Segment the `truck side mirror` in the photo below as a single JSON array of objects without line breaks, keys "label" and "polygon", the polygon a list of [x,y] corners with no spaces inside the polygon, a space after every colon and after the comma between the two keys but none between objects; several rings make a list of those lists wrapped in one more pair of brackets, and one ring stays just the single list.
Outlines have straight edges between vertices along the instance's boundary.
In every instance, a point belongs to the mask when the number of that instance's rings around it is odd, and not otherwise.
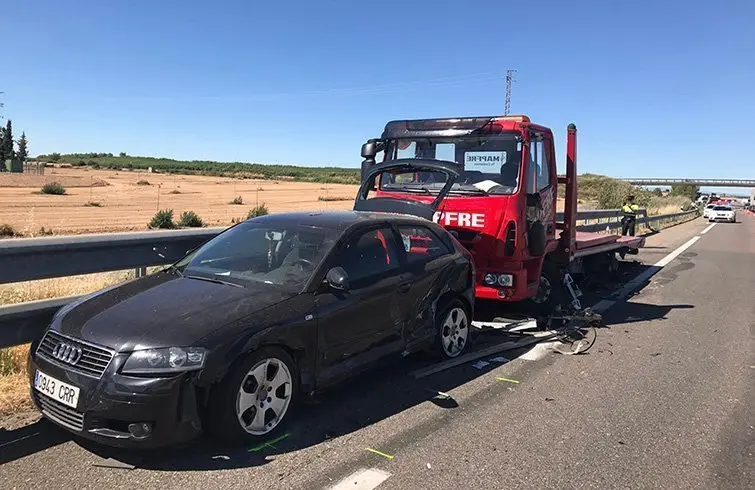
[{"label": "truck side mirror", "polygon": [[374,141],[368,141],[362,145],[361,150],[361,156],[366,159],[374,159],[378,152],[377,143]]}]

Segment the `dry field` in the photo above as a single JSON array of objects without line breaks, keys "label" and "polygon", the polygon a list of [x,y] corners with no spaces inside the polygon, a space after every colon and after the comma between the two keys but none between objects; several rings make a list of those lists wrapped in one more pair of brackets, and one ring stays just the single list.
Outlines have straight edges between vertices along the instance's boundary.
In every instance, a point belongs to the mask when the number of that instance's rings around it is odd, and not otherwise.
[{"label": "dry field", "polygon": [[[176,220],[182,211],[194,211],[210,226],[230,225],[232,219],[245,218],[248,211],[258,203],[265,203],[271,213],[304,210],[322,210],[351,209],[357,186],[263,180],[247,180],[219,177],[161,174],[132,171],[97,170],[78,168],[48,168],[44,176],[8,174],[0,174],[0,225],[8,224],[21,234],[32,236],[42,227],[57,234],[71,234],[139,230],[145,230],[149,221],[158,209],[173,209]],[[43,183],[57,181],[67,188],[66,196],[39,194]],[[244,205],[229,204],[237,196],[242,196]],[[100,203],[99,207],[86,205],[90,201]],[[140,180],[148,181],[149,185],[137,185]]]}]

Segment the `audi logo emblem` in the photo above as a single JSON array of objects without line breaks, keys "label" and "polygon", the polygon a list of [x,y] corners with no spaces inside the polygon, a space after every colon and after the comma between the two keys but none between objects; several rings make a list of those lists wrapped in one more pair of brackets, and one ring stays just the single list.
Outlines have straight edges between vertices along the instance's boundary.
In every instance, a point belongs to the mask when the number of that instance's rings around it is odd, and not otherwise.
[{"label": "audi logo emblem", "polygon": [[74,365],[81,359],[83,351],[80,347],[63,342],[59,342],[52,351],[52,357],[69,364]]}]

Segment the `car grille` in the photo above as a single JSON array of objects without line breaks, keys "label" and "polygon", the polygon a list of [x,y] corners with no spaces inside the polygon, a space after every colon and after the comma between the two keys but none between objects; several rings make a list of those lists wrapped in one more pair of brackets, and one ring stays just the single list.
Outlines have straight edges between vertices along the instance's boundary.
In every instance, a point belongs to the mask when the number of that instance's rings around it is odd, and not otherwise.
[{"label": "car grille", "polygon": [[42,413],[49,418],[58,423],[73,430],[82,431],[84,423],[84,414],[74,409],[43,395],[37,395],[37,399]]},{"label": "car grille", "polygon": [[108,349],[62,335],[53,331],[48,331],[37,348],[37,354],[41,357],[71,371],[95,378],[100,378],[112,359],[114,352]]}]

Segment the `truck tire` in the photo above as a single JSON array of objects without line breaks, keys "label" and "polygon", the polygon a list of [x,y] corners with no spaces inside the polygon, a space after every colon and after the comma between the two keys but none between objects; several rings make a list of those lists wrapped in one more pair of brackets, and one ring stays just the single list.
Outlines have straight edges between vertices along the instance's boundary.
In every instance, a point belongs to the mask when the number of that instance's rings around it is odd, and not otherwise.
[{"label": "truck tire", "polygon": [[529,300],[535,314],[543,316],[549,315],[564,301],[565,295],[565,289],[563,285],[560,272],[558,268],[555,264],[546,261],[543,265],[539,282],[539,287],[536,296]]}]

